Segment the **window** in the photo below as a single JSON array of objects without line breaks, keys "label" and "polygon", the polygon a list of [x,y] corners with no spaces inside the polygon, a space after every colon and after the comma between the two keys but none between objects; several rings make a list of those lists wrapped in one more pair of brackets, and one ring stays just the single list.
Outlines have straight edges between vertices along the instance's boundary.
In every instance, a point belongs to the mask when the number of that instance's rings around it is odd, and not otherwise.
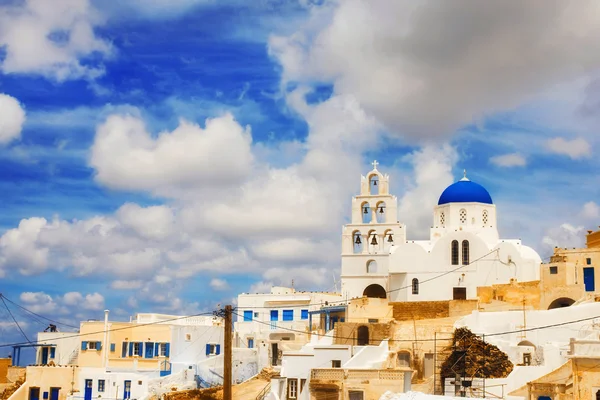
[{"label": "window", "polygon": [[218,355],[220,354],[220,345],[218,344],[206,344],[206,354],[207,356]]},{"label": "window", "polygon": [[88,350],[96,350],[96,342],[88,342]]},{"label": "window", "polygon": [[467,217],[467,211],[465,209],[461,209],[459,213],[460,221],[460,223],[464,225],[466,223]]},{"label": "window", "polygon": [[362,391],[350,391],[348,392],[349,396],[349,400],[364,400],[364,392]]},{"label": "window", "polygon": [[367,262],[367,273],[377,273],[377,262],[373,260],[371,260]]},{"label": "window", "polygon": [[244,322],[248,322],[252,321],[253,312],[251,311],[244,311],[243,314],[243,320]]},{"label": "window", "polygon": [[123,358],[127,357],[127,354],[128,342],[124,341],[123,343],[122,341],[122,352],[121,357]]},{"label": "window", "polygon": [[412,294],[414,295],[418,295],[419,293],[419,282],[417,278],[413,278],[412,283]]},{"label": "window", "polygon": [[301,319],[303,320],[307,320],[309,317],[308,309],[303,309],[305,310],[301,310]]},{"label": "window", "polygon": [[142,351],[142,343],[140,342],[134,342],[133,345],[133,356],[140,356]]},{"label": "window", "polygon": [[440,217],[440,225],[444,226],[445,224],[445,213],[443,212],[441,212]]},{"label": "window", "polygon": [[296,379],[288,379],[288,399],[295,399],[297,398],[298,386],[298,380]]},{"label": "window", "polygon": [[191,341],[191,334],[187,333],[185,336],[185,340],[187,341]]},{"label": "window", "polygon": [[159,346],[157,355],[165,357],[168,357],[169,355],[169,343],[159,343]]},{"label": "window", "polygon": [[377,319],[368,319],[368,323],[377,323],[380,321]]},{"label": "window", "polygon": [[293,310],[283,310],[283,321],[293,321]]},{"label": "window", "polygon": [[558,267],[556,266],[550,266],[549,269],[550,274],[557,274],[558,272]]},{"label": "window", "polygon": [[105,380],[98,380],[98,392],[104,392],[105,390]]},{"label": "window", "polygon": [[482,214],[482,219],[484,227],[485,226],[487,226],[488,222],[488,211],[486,210],[484,210]]},{"label": "window", "polygon": [[591,265],[591,258],[586,258],[586,263],[587,265]]},{"label": "window", "polygon": [[50,353],[49,357],[53,359],[55,358],[56,348],[54,347],[50,347]]},{"label": "window", "polygon": [[259,313],[258,312],[254,312],[254,318],[258,318],[259,317]]},{"label": "window", "polygon": [[453,240],[451,244],[451,259],[452,265],[458,265],[459,263],[459,245],[457,240]]},{"label": "window", "polygon": [[111,343],[110,346],[110,350],[111,352],[115,352],[116,350],[116,345],[115,343]]},{"label": "window", "polygon": [[332,368],[341,368],[341,360],[332,360]]},{"label": "window", "polygon": [[83,341],[81,347],[82,350],[101,350],[101,342],[97,341],[93,341],[87,342]]},{"label": "window", "polygon": [[252,338],[248,338],[248,343],[247,347],[250,348],[254,348],[254,339]]},{"label": "window", "polygon": [[462,243],[462,265],[469,265],[470,258],[469,255],[469,241],[465,240]]}]

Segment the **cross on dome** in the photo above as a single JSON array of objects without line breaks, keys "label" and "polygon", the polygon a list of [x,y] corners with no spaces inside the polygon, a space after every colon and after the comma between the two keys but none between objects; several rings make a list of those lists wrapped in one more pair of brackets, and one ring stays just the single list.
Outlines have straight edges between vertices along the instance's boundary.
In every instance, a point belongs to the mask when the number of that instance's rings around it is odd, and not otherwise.
[{"label": "cross on dome", "polygon": [[464,176],[463,177],[460,181],[470,181],[467,177],[467,171],[465,168],[463,171]]},{"label": "cross on dome", "polygon": [[373,170],[377,170],[377,165],[379,165],[379,163],[375,160],[371,163],[373,166]]}]

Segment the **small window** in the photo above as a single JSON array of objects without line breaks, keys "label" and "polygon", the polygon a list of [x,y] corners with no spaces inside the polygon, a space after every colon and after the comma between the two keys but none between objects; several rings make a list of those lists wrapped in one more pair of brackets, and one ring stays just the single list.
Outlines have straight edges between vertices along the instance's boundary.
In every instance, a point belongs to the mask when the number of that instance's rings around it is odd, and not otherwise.
[{"label": "small window", "polygon": [[558,272],[558,267],[556,266],[550,266],[549,269],[550,274],[557,274]]},{"label": "small window", "polygon": [[288,382],[288,399],[295,399],[297,398],[298,386],[298,380],[296,379],[289,379]]},{"label": "small window", "polygon": [[466,223],[467,219],[467,211],[465,209],[461,209],[459,213],[460,221],[460,223],[464,225]]},{"label": "small window", "polygon": [[283,315],[282,313],[283,319],[283,321],[293,321],[293,310],[283,310]]},{"label": "small window", "polygon": [[206,347],[206,354],[207,356],[214,355],[219,355],[220,353],[220,345],[216,344],[207,344]]},{"label": "small window", "polygon": [[142,351],[142,343],[140,342],[137,342],[133,343],[133,355],[136,356],[140,356]]},{"label": "small window", "polygon": [[248,322],[252,321],[252,317],[253,313],[252,311],[244,311],[243,314],[243,320],[244,322]]},{"label": "small window", "polygon": [[377,323],[380,321],[377,319],[368,319],[368,323]]},{"label": "small window", "polygon": [[587,265],[591,265],[591,258],[586,258],[586,263]]},{"label": "small window", "polygon": [[98,380],[98,392],[104,392],[105,390],[105,380]]},{"label": "small window", "polygon": [[332,360],[332,368],[341,368],[341,360]]},{"label": "small window", "polygon": [[308,309],[303,309],[305,310],[301,310],[301,319],[303,320],[307,320],[309,318],[309,314]]},{"label": "small window", "polygon": [[459,244],[457,240],[453,240],[451,244],[451,261],[452,265],[458,265],[459,263]]},{"label": "small window", "polygon": [[377,273],[377,262],[373,260],[371,260],[367,262],[367,273],[373,274],[371,273]]},{"label": "small window", "polygon": [[488,225],[488,211],[486,210],[484,210],[482,214],[482,217],[483,225],[486,226]]},{"label": "small window", "polygon": [[159,343],[159,350],[158,355],[161,356],[167,356],[167,343]]},{"label": "small window", "polygon": [[349,400],[364,400],[364,392],[362,391],[350,391],[348,392],[349,396]]},{"label": "small window", "polygon": [[96,350],[97,346],[97,342],[93,341],[92,342],[88,342],[88,350]]},{"label": "small window", "polygon": [[185,340],[187,341],[191,341],[191,334],[187,333],[185,336]]},{"label": "small window", "polygon": [[259,317],[259,313],[258,312],[254,312],[254,318],[258,318]]},{"label": "small window", "polygon": [[414,295],[418,295],[419,293],[419,282],[417,278],[414,278],[412,281],[412,294]]},{"label": "small window", "polygon": [[140,379],[138,382],[138,385],[142,385],[143,383],[142,379],[141,381]]},{"label": "small window", "polygon": [[468,240],[464,240],[462,243],[462,265],[469,265],[470,260],[469,249],[470,249]]},{"label": "small window", "polygon": [[116,350],[116,345],[115,343],[111,343],[110,346],[110,350],[111,352],[115,352]]},{"label": "small window", "polygon": [[445,225],[445,213],[443,212],[441,212],[440,217],[440,225],[443,226]]}]

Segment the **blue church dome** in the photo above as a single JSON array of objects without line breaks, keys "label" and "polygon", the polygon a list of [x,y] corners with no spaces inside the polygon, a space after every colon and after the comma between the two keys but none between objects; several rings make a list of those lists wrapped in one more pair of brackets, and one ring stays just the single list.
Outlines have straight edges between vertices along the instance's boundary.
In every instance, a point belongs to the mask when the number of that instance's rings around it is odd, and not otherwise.
[{"label": "blue church dome", "polygon": [[440,205],[451,203],[469,203],[474,202],[488,204],[494,204],[488,191],[482,186],[469,180],[466,177],[446,188],[441,195],[437,204]]}]

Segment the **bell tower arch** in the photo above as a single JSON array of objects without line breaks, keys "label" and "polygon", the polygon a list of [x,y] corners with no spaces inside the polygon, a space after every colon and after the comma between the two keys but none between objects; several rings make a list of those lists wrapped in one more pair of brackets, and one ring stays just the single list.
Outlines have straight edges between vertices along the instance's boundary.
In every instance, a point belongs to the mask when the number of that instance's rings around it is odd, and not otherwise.
[{"label": "bell tower arch", "polygon": [[[360,192],[352,198],[352,203],[350,223],[344,226],[342,232],[342,266],[341,270],[342,296],[350,298],[361,297],[368,286],[374,284],[379,285],[387,290],[388,284],[388,260],[391,248],[406,242],[405,226],[398,221],[398,204],[396,196],[390,194],[389,175],[381,173],[378,169],[379,162],[375,161],[372,163],[373,169],[360,177]],[[378,271],[374,272],[366,266],[375,261]],[[360,237],[358,245],[356,237]]]}]

